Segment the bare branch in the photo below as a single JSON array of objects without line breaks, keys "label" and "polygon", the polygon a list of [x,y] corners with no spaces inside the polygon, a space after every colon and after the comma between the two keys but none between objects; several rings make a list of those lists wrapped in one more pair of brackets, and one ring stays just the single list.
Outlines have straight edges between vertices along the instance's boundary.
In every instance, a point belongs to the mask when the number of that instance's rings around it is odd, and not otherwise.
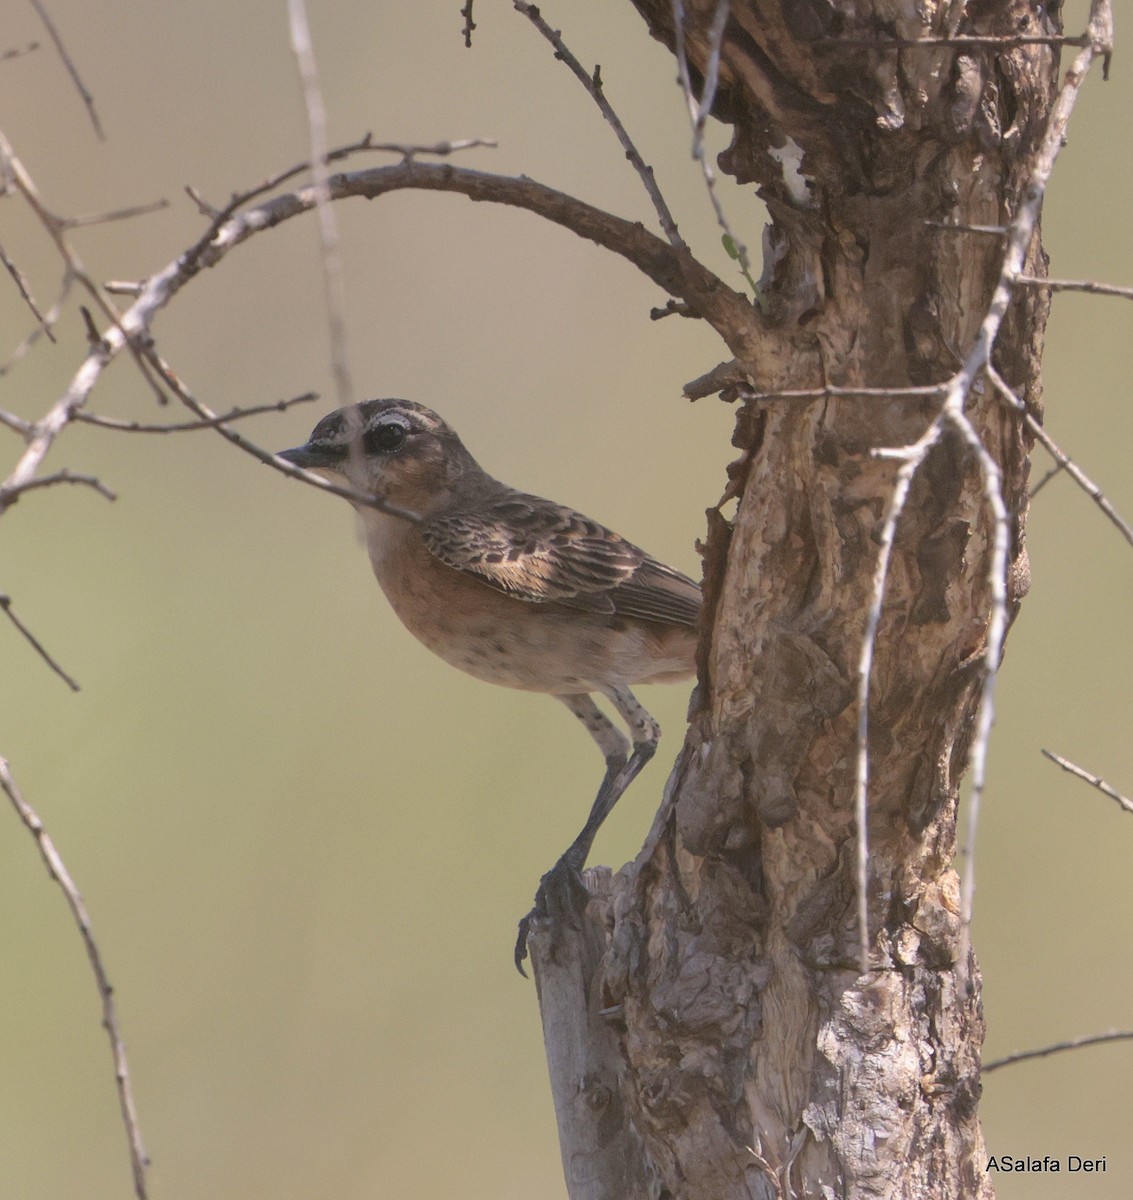
[{"label": "bare branch", "polygon": [[1089,44],[1089,35],[1062,36],[1057,35],[958,35],[918,38],[877,38],[845,36],[820,38],[810,41],[811,45],[823,47],[849,47],[881,50],[894,49],[913,49],[927,47],[951,47],[962,48],[986,46],[1002,49],[1033,45],[1084,47]]},{"label": "bare branch", "polygon": [[[423,155],[445,157],[462,150],[481,147],[494,148],[499,144],[493,139],[474,138],[428,144],[374,143],[371,134],[367,134],[357,142],[333,149],[326,156],[326,163],[339,162],[358,154],[371,151],[397,153],[407,160]],[[311,170],[311,164],[305,161],[265,179],[258,184],[232,196],[224,208],[219,209],[209,204],[190,186],[186,185],[185,190],[212,224],[197,247],[206,245],[217,228],[240,208],[254,199],[273,191],[287,181]]]},{"label": "bare branch", "polygon": [[79,892],[54,844],[38,815],[22,796],[11,774],[7,760],[0,756],[0,787],[8,797],[23,823],[33,836],[50,876],[61,887],[83,942],[101,999],[103,1024],[110,1042],[116,1086],[121,1114],[128,1141],[135,1195],[140,1200],[147,1200],[146,1170],[149,1160],[142,1141],[126,1052],[122,1037],[111,985],[92,928],[90,918]]},{"label": "bare branch", "polygon": [[97,136],[101,140],[106,140],[94,103],[93,97],[84,84],[57,30],[41,0],[30,0],[46,29],[64,65],[84,103]]},{"label": "bare branch", "polygon": [[555,57],[564,62],[581,83],[598,106],[603,116],[615,133],[628,159],[633,166],[653,204],[661,227],[671,245],[678,248],[687,248],[679,233],[674,219],[656,183],[653,169],[645,163],[621,121],[606,98],[598,69],[591,75],[584,70],[578,60],[566,46],[559,31],[552,29],[543,18],[538,8],[521,0],[513,0],[515,9],[529,19],[542,35],[555,48]]},{"label": "bare branch", "polygon": [[109,294],[118,295],[136,296],[140,294],[144,286],[143,281],[108,280],[103,283],[104,290]]},{"label": "bare branch", "polygon": [[1115,789],[1100,777],[1087,771],[1061,756],[1044,748],[1041,751],[1043,755],[1069,773],[1083,780],[1104,794],[1118,803],[1121,808],[1127,812],[1133,813],[1133,802]]},{"label": "bare branch", "polygon": [[[1024,403],[989,363],[986,369],[989,378],[999,394],[1010,406],[1021,413],[1029,429],[1056,461],[1059,470],[1065,471],[1094,502],[1129,543],[1133,546],[1133,528],[1116,510],[1100,489],[1057,445],[1043,426],[1027,408]],[[1048,475],[1033,489],[1032,496],[1050,479]]]},{"label": "bare branch", "polygon": [[1000,467],[962,410],[963,397],[953,391],[952,401],[955,406],[948,414],[951,424],[960,432],[976,455],[980,464],[986,502],[992,513],[994,523],[992,552],[988,568],[988,581],[991,592],[991,606],[984,655],[984,673],[974,735],[969,756],[972,768],[972,784],[969,798],[966,837],[959,856],[964,865],[962,884],[959,968],[961,978],[966,979],[971,920],[974,909],[975,879],[975,848],[982,800],[986,786],[987,761],[995,713],[994,696],[1008,625],[1009,512],[1004,500]]},{"label": "bare branch", "polygon": [[4,594],[0,594],[0,606],[14,626],[53,672],[61,678],[73,692],[77,692],[81,689],[78,683],[50,654],[43,645],[13,611],[10,597]]},{"label": "bare branch", "polygon": [[62,484],[77,484],[90,487],[108,500],[113,501],[117,499],[117,495],[100,482],[95,476],[77,473],[65,469],[46,476],[36,476],[17,484],[8,484],[0,485],[0,512],[7,508],[21,495],[32,490]]},{"label": "bare branch", "polygon": [[1053,467],[1049,468],[1045,474],[1031,487],[1028,496],[1028,500],[1033,500],[1036,495],[1053,479],[1062,472],[1063,468],[1061,465],[1056,463]]},{"label": "bare branch", "polygon": [[466,0],[465,4],[460,11],[460,15],[464,18],[463,30],[462,30],[464,41],[466,48],[471,48],[472,42],[472,33],[477,27],[473,19],[473,4],[474,0]]},{"label": "bare branch", "polygon": [[[1086,45],[1067,72],[1053,107],[1027,183],[1008,229],[1003,264],[988,309],[974,343],[951,386],[945,408],[953,424],[967,436],[962,423],[966,395],[981,373],[990,367],[992,350],[1011,300],[1013,280],[1020,273],[1033,237],[1045,191],[1064,140],[1067,125],[1083,82],[1098,57],[1107,63],[1112,49],[1112,19],[1107,0],[1092,0]],[[985,673],[978,725],[980,731],[989,731],[994,715],[990,697],[995,685],[1006,622],[1004,599],[1006,579],[993,576],[990,580],[993,602],[985,653]],[[967,864],[964,880],[958,967],[962,978],[966,976],[975,885],[973,859],[979,804],[970,806],[966,842],[960,854]],[[974,781],[981,783],[985,779],[987,740],[978,734],[970,755]],[[998,505],[993,505],[996,527],[992,570],[1006,570],[1006,557],[1001,544],[1002,517]],[[998,468],[980,442],[980,462],[990,503],[989,462],[998,475]]]},{"label": "bare branch", "polygon": [[33,424],[5,410],[0,410],[0,424],[4,425],[18,433],[26,439],[31,437],[34,431]]},{"label": "bare branch", "polygon": [[354,393],[346,346],[345,295],[337,229],[329,190],[325,107],[321,93],[304,0],[288,0],[290,34],[302,84],[311,146],[311,167],[322,252],[322,260],[332,367],[339,407],[352,406]]},{"label": "bare branch", "polygon": [[[64,221],[49,210],[43,202],[33,180],[5,137],[0,132],[0,161],[6,174],[29,205],[51,238],[64,261],[69,275],[86,289],[103,315],[121,332],[120,313],[106,298],[87,272],[78,256],[65,238]],[[164,398],[156,387],[135,347],[127,340],[128,345],[144,378],[155,390],[159,402],[164,403]],[[28,469],[22,463],[16,470]]]},{"label": "bare branch", "polygon": [[54,343],[55,339],[50,326],[31,293],[30,285],[21,271],[7,253],[2,244],[0,244],[0,260],[15,283],[20,295],[39,323],[40,330]]},{"label": "bare branch", "polygon": [[54,343],[54,338],[51,331],[57,323],[76,279],[69,267],[65,271],[59,294],[49,310],[42,318],[41,323],[29,332],[4,363],[0,364],[0,376],[6,375],[26,354],[41,336],[47,335]]},{"label": "bare branch", "polygon": [[869,709],[872,667],[878,630],[880,625],[889,569],[898,523],[906,505],[914,476],[932,447],[942,435],[942,424],[937,418],[918,441],[901,449],[874,452],[879,456],[901,460],[879,537],[879,550],[874,572],[870,606],[867,614],[858,667],[858,715],[854,806],[857,829],[857,914],[859,941],[859,964],[863,975],[869,970],[868,869],[869,865],[868,795],[869,773]]},{"label": "bare branch", "polygon": [[61,218],[59,222],[61,230],[66,230],[130,219],[165,209],[169,207],[169,201],[163,198],[146,204],[127,207],[99,214],[82,215],[77,217]]},{"label": "bare branch", "polygon": [[709,53],[704,74],[704,84],[698,105],[694,128],[693,157],[699,161],[704,155],[703,138],[705,126],[715,102],[724,34],[730,12],[730,0],[717,0],[717,5],[709,31]]},{"label": "bare branch", "polygon": [[223,419],[195,397],[184,383],[160,356],[151,344],[146,350],[147,358],[174,395],[208,426],[215,429],[221,436],[259,461],[293,478],[299,479],[319,489],[348,500],[353,504],[376,509],[415,523],[421,520],[420,515],[377,497],[333,484],[314,473],[299,467],[258,446],[242,435],[228,428]]},{"label": "bare branch", "polygon": [[293,398],[281,400],[274,403],[242,408],[237,407],[224,414],[194,421],[170,424],[166,423],[145,423],[118,419],[81,411],[75,414],[76,421],[98,427],[117,431],[156,434],[178,433],[214,429],[218,426],[249,417],[274,412],[282,412],[296,405],[311,402],[318,398],[317,393],[309,392]]},{"label": "bare branch", "polygon": [[952,221],[924,220],[924,226],[950,232],[975,234],[996,237],[1005,237],[1009,231],[1007,226],[965,223]]},{"label": "bare branch", "polygon": [[[708,112],[694,96],[685,44],[685,18],[683,0],[672,0],[675,52],[678,64],[678,78],[688,107],[693,134],[692,157],[700,164],[706,187],[718,224],[723,233],[728,253],[734,256],[749,284],[754,286],[749,255],[745,244],[735,233],[728,220],[716,190],[716,175],[704,152],[703,141],[703,130]],[[710,64],[714,58],[718,66],[723,36],[728,14],[728,4],[721,1],[717,6],[712,26],[709,60]],[[713,98],[717,80],[711,79]],[[709,97],[708,81],[706,77],[705,98]]]},{"label": "bare branch", "polygon": [[1112,1030],[1102,1033],[1086,1035],[1033,1050],[1016,1052],[984,1064],[981,1069],[982,1075],[1022,1061],[1045,1057],[1062,1052],[1099,1044],[1133,1039],[1133,1030],[1120,1031]]},{"label": "bare branch", "polygon": [[1006,233],[1004,256],[997,282],[980,328],[959,370],[945,386],[942,409],[921,438],[911,446],[874,453],[902,460],[882,533],[872,599],[859,667],[858,693],[859,709],[855,809],[858,824],[859,920],[859,950],[865,970],[868,941],[866,889],[868,862],[868,720],[869,678],[893,535],[913,477],[947,423],[961,434],[979,457],[985,495],[995,523],[988,577],[992,603],[984,654],[984,675],[976,733],[970,753],[974,787],[965,843],[959,854],[965,862],[958,962],[960,978],[966,979],[975,886],[974,849],[991,726],[994,719],[994,691],[1007,623],[1008,514],[1002,493],[1000,469],[965,413],[966,399],[982,373],[991,373],[991,354],[1011,300],[1013,281],[1020,273],[1035,230],[1043,196],[1065,136],[1066,126],[1085,78],[1098,56],[1107,62],[1112,46],[1112,22],[1108,0],[1093,0],[1086,46],[1065,76],[1018,207]]},{"label": "bare branch", "polygon": [[1020,273],[1013,279],[1016,284],[1048,290],[1052,292],[1069,291],[1078,291],[1097,295],[1114,296],[1133,300],[1133,287],[1127,287],[1103,284],[1092,280],[1077,280],[1044,278]]},{"label": "bare branch", "polygon": [[9,48],[0,53],[0,62],[5,62],[18,57],[37,51],[39,48],[39,43],[33,41],[22,47]]}]

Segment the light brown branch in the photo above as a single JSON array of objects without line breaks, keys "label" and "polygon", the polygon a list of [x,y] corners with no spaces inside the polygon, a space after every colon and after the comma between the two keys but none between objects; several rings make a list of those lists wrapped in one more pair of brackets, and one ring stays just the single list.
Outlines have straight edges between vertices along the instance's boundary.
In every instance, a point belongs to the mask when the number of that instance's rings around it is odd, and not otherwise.
[{"label": "light brown branch", "polygon": [[84,902],[60,855],[37,813],[22,796],[11,774],[7,760],[0,756],[0,788],[8,797],[24,825],[34,837],[49,874],[62,890],[82,939],[98,990],[102,1006],[102,1023],[110,1043],[121,1116],[128,1140],[135,1195],[140,1200],[147,1200],[146,1170],[150,1163],[142,1140],[125,1047],[121,1033],[113,992]]}]

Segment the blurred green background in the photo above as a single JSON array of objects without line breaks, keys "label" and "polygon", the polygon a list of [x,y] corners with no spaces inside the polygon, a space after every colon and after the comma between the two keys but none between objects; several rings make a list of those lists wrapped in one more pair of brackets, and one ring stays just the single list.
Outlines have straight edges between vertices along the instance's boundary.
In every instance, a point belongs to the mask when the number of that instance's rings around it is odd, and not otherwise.
[{"label": "blurred green background", "polygon": [[[113,507],[86,490],[58,488],[29,495],[0,524],[0,590],[84,687],[76,697],[0,622],[0,748],[82,887],[117,991],[158,1198],[564,1196],[534,992],[510,967],[511,939],[539,876],[578,830],[602,767],[570,715],[548,699],[481,685],[436,661],[400,628],[375,587],[346,506],[263,469],[210,433],[160,438],[71,429],[46,464],[96,473],[121,496]],[[507,481],[579,506],[695,576],[694,542],[724,483],[733,411],[713,400],[688,406],[679,387],[726,355],[709,331],[692,322],[646,318],[662,296],[627,265],[529,216],[445,196],[408,194],[337,207],[344,246],[351,364],[361,394],[407,396],[441,409],[487,468]],[[1040,757],[1047,745],[1133,790],[1128,688],[1133,554],[1082,494],[1060,478],[1036,500],[1029,529],[1035,586],[1009,641],[980,847],[977,940],[985,974],[989,1056],[1133,1021],[1129,880],[1133,820]],[[72,235],[95,278],[140,278],[163,266],[203,228],[185,183],[213,202],[307,156],[307,135],[282,3],[52,0],[51,11],[95,97],[108,139],[95,140],[77,96],[50,48],[0,64],[0,122],[54,210],[73,216],[169,197],[165,212]],[[311,6],[332,142],[498,137],[500,149],[465,155],[464,164],[529,175],[649,224],[653,215],[625,158],[584,92],[508,2],[479,0],[473,50],[463,49],[458,0],[418,5],[343,1]],[[36,1200],[126,1196],[131,1190],[97,1001],[76,932],[26,833],[9,812],[0,848],[0,1197]],[[322,402],[243,427],[265,447],[293,446],[333,404],[315,224],[304,218],[254,240],[190,286],[154,327],[160,348],[199,396],[218,410],[319,390]],[[1001,1197],[1128,1197],[1133,1183],[1129,1122],[1133,1046],[1117,1045],[1015,1067],[987,1079],[983,1112],[992,1153],[1107,1157],[1105,1175],[999,1177]],[[695,167],[673,63],[629,6],[558,0],[545,11],[586,66],[600,61],[608,94],[655,168],[686,235],[716,269],[731,274]],[[1133,282],[1130,218],[1133,90],[1121,56],[1108,86],[1091,78],[1047,203],[1046,234],[1055,274]],[[1127,367],[1119,348],[1133,334],[1127,302],[1056,297],[1045,363],[1049,428],[1127,515],[1133,512]],[[620,865],[639,845],[680,737],[687,691],[644,689],[667,734],[661,753],[603,831],[594,858]],[[0,381],[0,405],[35,418],[63,391],[84,350],[82,324],[72,307],[56,347],[41,346]],[[58,260],[20,201],[7,199],[0,235],[46,306],[60,281]],[[94,392],[93,410],[146,421],[162,417],[131,363],[119,360]],[[757,255],[763,216],[747,191],[724,187],[733,220]],[[30,327],[27,312],[8,285],[0,289],[1,357]],[[0,49],[47,40],[30,7],[11,6]],[[10,464],[21,443],[0,429]]]}]

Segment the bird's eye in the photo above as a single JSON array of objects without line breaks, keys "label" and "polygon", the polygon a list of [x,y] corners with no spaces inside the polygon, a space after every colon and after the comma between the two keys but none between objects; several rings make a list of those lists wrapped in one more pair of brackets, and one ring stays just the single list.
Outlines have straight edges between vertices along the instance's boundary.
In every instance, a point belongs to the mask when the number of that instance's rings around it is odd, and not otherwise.
[{"label": "bird's eye", "polygon": [[388,421],[381,424],[365,433],[363,441],[365,451],[370,454],[387,454],[396,451],[404,442],[408,433],[406,426],[399,422]]}]

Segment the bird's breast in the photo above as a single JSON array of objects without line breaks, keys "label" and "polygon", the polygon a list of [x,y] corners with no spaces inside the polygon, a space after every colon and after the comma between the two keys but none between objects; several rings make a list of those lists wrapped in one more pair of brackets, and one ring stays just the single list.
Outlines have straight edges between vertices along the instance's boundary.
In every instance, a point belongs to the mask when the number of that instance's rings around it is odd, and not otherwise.
[{"label": "bird's breast", "polygon": [[417,639],[451,665],[478,678],[504,686],[555,694],[574,694],[650,680],[665,681],[685,678],[693,673],[696,637],[691,629],[525,601],[503,593],[470,574],[445,565],[428,551],[414,525],[376,513],[367,522],[367,543],[374,572],[383,591],[400,620]]}]

